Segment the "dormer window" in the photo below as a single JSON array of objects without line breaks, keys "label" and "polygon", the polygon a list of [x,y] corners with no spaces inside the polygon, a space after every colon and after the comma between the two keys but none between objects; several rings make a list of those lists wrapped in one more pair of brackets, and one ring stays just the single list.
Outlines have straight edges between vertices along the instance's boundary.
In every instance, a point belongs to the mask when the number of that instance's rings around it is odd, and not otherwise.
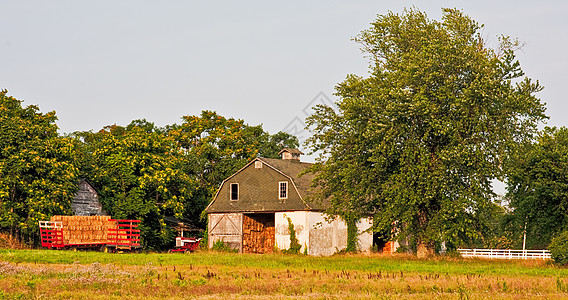
[{"label": "dormer window", "polygon": [[235,201],[239,200],[239,184],[237,183],[231,183],[230,186],[230,200]]},{"label": "dormer window", "polygon": [[288,182],[279,182],[279,199],[287,199],[288,193]]}]

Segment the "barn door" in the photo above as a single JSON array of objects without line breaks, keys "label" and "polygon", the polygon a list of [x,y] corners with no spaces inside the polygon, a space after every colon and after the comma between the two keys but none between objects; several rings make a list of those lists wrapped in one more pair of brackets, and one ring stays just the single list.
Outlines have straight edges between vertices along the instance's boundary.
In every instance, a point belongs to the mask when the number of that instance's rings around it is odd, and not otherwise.
[{"label": "barn door", "polygon": [[231,248],[241,250],[241,239],[242,235],[241,228],[241,222],[242,215],[237,213],[230,213],[228,214],[209,214],[209,243],[208,247],[211,248],[216,241],[222,241]]},{"label": "barn door", "polygon": [[245,214],[243,217],[243,253],[271,253],[274,251],[275,243],[275,213],[258,213],[256,214]]}]

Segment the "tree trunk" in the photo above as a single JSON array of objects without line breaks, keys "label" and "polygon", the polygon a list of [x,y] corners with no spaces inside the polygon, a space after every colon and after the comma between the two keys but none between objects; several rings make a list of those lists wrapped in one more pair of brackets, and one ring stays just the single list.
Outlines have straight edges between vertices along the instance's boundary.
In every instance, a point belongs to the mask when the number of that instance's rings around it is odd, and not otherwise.
[{"label": "tree trunk", "polygon": [[420,258],[426,258],[430,256],[433,256],[435,251],[434,250],[434,244],[431,242],[427,242],[420,240],[417,246],[417,257]]},{"label": "tree trunk", "polygon": [[[423,236],[419,235],[417,243],[417,258],[425,258],[434,255],[434,242],[430,241],[425,241]],[[419,213],[418,219],[419,225],[421,230],[425,231],[428,225],[429,220],[425,209],[421,209]]]}]

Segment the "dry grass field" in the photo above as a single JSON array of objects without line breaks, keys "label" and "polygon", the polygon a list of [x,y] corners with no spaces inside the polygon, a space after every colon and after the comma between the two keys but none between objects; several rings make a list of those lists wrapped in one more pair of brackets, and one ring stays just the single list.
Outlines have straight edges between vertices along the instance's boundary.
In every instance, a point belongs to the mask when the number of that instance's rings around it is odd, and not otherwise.
[{"label": "dry grass field", "polygon": [[568,298],[568,269],[559,268],[543,261],[495,261],[447,258],[438,258],[423,260],[408,256],[356,255],[338,255],[326,258],[276,254],[264,255],[242,255],[230,253],[200,252],[189,254],[118,254],[46,250],[0,250],[0,299],[184,299],[188,298],[219,299],[398,299],[529,299],[537,298],[545,299]]}]

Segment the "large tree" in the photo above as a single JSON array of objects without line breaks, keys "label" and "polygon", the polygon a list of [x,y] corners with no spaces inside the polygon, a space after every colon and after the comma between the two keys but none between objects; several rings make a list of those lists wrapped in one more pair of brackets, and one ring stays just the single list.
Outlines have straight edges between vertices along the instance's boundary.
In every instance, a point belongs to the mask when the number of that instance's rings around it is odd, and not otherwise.
[{"label": "large tree", "polygon": [[443,9],[442,21],[431,20],[421,11],[410,9],[401,14],[389,13],[382,15],[354,39],[371,61],[369,77],[350,75],[336,87],[338,97],[337,110],[320,105],[308,120],[308,125],[315,135],[307,141],[313,150],[322,153],[312,170],[318,172],[314,184],[321,186],[321,198],[329,197],[331,201],[330,213],[336,213],[351,219],[363,216],[373,216],[376,231],[395,232],[400,237],[412,237],[420,253],[428,253],[433,249],[435,240],[455,244],[476,238],[482,230],[480,213],[489,205],[493,194],[491,180],[503,177],[503,164],[517,143],[531,138],[539,122],[545,118],[543,105],[535,95],[542,87],[525,77],[514,54],[519,43],[501,36],[498,49],[492,49],[482,37],[481,26],[457,9]]},{"label": "large tree", "polygon": [[512,211],[510,216],[511,228],[516,235],[519,247],[525,225],[527,234],[526,248],[546,248],[554,236],[568,229],[568,128],[547,128],[540,134],[536,143],[527,145],[517,156],[516,160],[512,161],[507,182],[509,204]]},{"label": "large tree", "polygon": [[170,242],[174,234],[166,225],[164,221],[165,216],[183,217],[185,203],[189,202],[197,184],[195,180],[182,171],[184,160],[184,154],[177,146],[175,140],[163,133],[162,129],[156,127],[151,123],[144,120],[136,120],[126,127],[114,125],[108,126],[95,133],[87,132],[80,132],[74,134],[80,141],[81,169],[82,175],[88,178],[98,190],[103,208],[115,218],[124,219],[142,219],[141,230],[144,247],[158,249],[163,247]]},{"label": "large tree", "polygon": [[182,124],[170,126],[167,134],[177,141],[178,145],[186,155],[186,161],[183,171],[196,177],[200,183],[198,192],[202,198],[201,203],[207,205],[222,181],[241,168],[252,159],[258,156],[268,158],[278,158],[278,152],[284,148],[298,148],[298,138],[282,132],[271,135],[263,130],[262,125],[252,126],[247,124],[242,120],[223,117],[212,111],[203,111],[200,116],[184,116]]},{"label": "large tree", "polygon": [[165,217],[174,216],[192,221],[194,225],[205,226],[199,217],[222,181],[256,156],[273,157],[284,147],[298,147],[297,138],[281,132],[271,136],[260,127],[247,125],[244,121],[223,117],[211,111],[203,111],[200,116],[184,116],[181,125],[171,125],[161,129],[144,120],[136,120],[125,127],[114,125],[108,126],[97,132],[80,132],[73,134],[77,138],[78,146],[82,151],[78,152],[82,175],[88,178],[98,188],[103,206],[113,217],[142,219],[141,229],[144,245],[150,248],[163,248],[172,241],[173,233],[165,223]]},{"label": "large tree", "polygon": [[36,106],[22,107],[22,101],[7,95],[7,91],[3,89],[0,93],[0,230],[8,230],[17,237],[28,238],[33,242],[33,237],[38,235],[38,220],[48,220],[53,214],[65,214],[71,212],[71,201],[77,188],[77,175],[78,171],[73,160],[75,149],[71,139],[58,136],[55,122],[57,118],[54,111],[42,114]]}]

